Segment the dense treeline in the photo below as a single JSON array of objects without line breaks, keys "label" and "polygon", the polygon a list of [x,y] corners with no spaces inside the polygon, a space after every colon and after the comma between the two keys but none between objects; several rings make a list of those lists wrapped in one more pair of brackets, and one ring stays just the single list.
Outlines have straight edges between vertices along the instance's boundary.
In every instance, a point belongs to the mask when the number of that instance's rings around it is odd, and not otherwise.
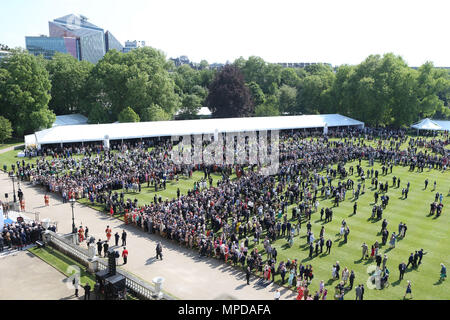
[{"label": "dense treeline", "polygon": [[78,61],[68,54],[56,54],[52,60],[35,57],[22,50],[12,50],[11,56],[2,60],[0,67],[0,115],[9,120],[17,137],[50,126],[57,115],[79,113],[86,115],[91,123],[151,121],[172,119],[176,113],[182,119],[192,119],[203,105],[209,107],[215,117],[266,116],[292,114],[340,113],[363,121],[370,126],[405,126],[424,117],[449,118],[450,78],[446,70],[434,68],[433,63],[426,63],[416,70],[409,67],[402,58],[392,54],[372,55],[357,66],[343,65],[335,68],[325,65],[312,65],[305,68],[284,68],[276,64],[268,63],[258,57],[240,58],[220,71],[210,70],[206,61],[202,61],[198,70],[186,65],[176,67],[161,51],[148,47],[136,49],[126,54],[111,50],[96,65],[83,61]]}]

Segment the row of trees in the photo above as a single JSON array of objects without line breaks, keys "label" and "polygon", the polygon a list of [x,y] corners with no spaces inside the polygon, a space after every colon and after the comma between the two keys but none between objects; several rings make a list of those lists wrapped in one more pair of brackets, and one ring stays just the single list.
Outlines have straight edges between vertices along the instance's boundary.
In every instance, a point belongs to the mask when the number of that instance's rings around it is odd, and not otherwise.
[{"label": "row of trees", "polygon": [[[235,70],[241,72],[246,86],[250,91],[251,101],[239,112],[234,112],[235,102],[227,98],[219,99],[227,96],[220,85],[217,94],[218,99],[229,104],[227,109],[232,111],[225,116],[268,116],[284,114],[307,114],[340,113],[363,121],[370,126],[399,126],[408,125],[424,117],[449,118],[450,80],[447,70],[434,68],[432,63],[426,63],[416,70],[408,66],[401,57],[390,54],[383,55],[372,55],[359,65],[354,66],[344,65],[333,70],[330,66],[317,64],[308,66],[303,69],[283,68],[279,65],[267,63],[259,57],[251,57],[247,60],[240,58],[234,62]],[[236,75],[233,86],[227,86],[242,96],[240,101],[246,101],[245,91],[236,89],[241,80],[240,75]],[[216,99],[210,99],[212,109],[217,103]],[[234,74],[228,70],[223,72],[231,76]],[[221,83],[230,83],[230,81],[221,79]],[[219,115],[224,115],[223,110]]]},{"label": "row of trees", "polygon": [[55,121],[55,115],[78,113],[86,115],[91,123],[169,120],[177,113],[181,119],[193,118],[202,106],[207,106],[216,117],[268,116],[294,114],[340,113],[363,121],[369,125],[390,125],[397,126],[408,125],[424,117],[449,118],[450,76],[445,70],[434,68],[432,63],[426,63],[416,70],[409,67],[402,58],[391,54],[370,56],[360,64],[355,66],[344,65],[336,68],[320,64],[299,68],[284,68],[279,65],[268,63],[259,57],[241,58],[226,66],[219,72],[209,69],[207,61],[202,61],[198,70],[186,65],[176,67],[161,51],[148,47],[136,49],[126,54],[111,50],[96,64],[76,60],[70,55],[57,53],[52,60],[45,60],[21,50],[13,50],[11,55],[0,62],[0,115],[11,122],[15,135],[20,136],[49,126]]}]

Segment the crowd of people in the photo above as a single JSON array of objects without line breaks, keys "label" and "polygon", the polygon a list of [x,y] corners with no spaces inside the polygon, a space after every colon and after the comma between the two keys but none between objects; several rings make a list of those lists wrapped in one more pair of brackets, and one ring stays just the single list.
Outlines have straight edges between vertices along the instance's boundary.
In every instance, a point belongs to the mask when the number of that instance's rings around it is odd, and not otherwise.
[{"label": "crowd of people", "polygon": [[56,225],[51,225],[46,228],[40,223],[35,222],[29,223],[22,221],[20,222],[8,223],[4,225],[2,232],[0,232],[0,252],[2,252],[6,249],[16,250],[23,250],[27,246],[33,244],[37,241],[42,241],[42,234],[46,229],[56,232]]},{"label": "crowd of people", "polygon": [[[124,214],[126,222],[133,224],[147,232],[155,233],[190,248],[197,248],[200,256],[215,257],[258,273],[267,281],[274,281],[276,275],[280,275],[282,282],[302,292],[302,297],[310,297],[309,286],[314,276],[312,264],[304,265],[295,259],[277,262],[277,251],[271,244],[278,239],[284,239],[291,247],[294,237],[299,235],[302,224],[307,223],[307,243],[310,260],[321,253],[325,244],[327,255],[331,250],[332,243],[323,230],[317,239],[312,232],[310,222],[312,213],[318,211],[319,198],[332,199],[335,207],[350,197],[355,202],[353,211],[356,215],[358,197],[366,192],[366,179],[370,179],[375,199],[371,218],[382,219],[383,211],[389,203],[388,181],[381,181],[396,166],[407,166],[412,170],[432,169],[446,171],[449,162],[448,138],[428,141],[418,138],[409,138],[404,130],[376,129],[331,129],[328,136],[318,135],[314,136],[306,131],[283,132],[280,137],[279,154],[279,170],[275,175],[265,176],[258,173],[260,166],[174,164],[169,154],[174,146],[170,140],[145,140],[132,143],[113,144],[109,150],[103,150],[102,145],[71,146],[48,148],[41,150],[35,164],[17,162],[12,170],[17,172],[20,178],[45,187],[47,192],[61,193],[63,200],[85,198],[92,202],[103,204],[107,212]],[[177,198],[163,199],[155,193],[153,203],[141,203],[136,199],[127,198],[128,191],[140,192],[142,184],[154,188],[155,192],[166,188],[167,182],[176,180],[182,175],[191,178],[194,171],[203,172],[203,179],[184,195],[177,191]],[[346,244],[350,231],[349,226],[343,220],[340,233]],[[249,251],[250,243],[259,244],[262,240],[264,245],[265,261],[257,248]],[[325,215],[325,222],[332,221],[333,208],[322,209],[319,216]],[[377,161],[382,165],[382,171],[362,167],[362,160],[367,160],[370,167]],[[371,258],[377,259],[379,245],[377,241],[372,247]],[[213,186],[211,173],[219,173],[222,177]],[[430,212],[441,214],[443,208],[433,204]],[[389,243],[393,247],[398,236],[393,231]],[[400,178],[393,177],[393,186],[401,187]],[[351,277],[351,273],[346,270],[343,286]],[[382,244],[386,243],[388,235],[384,226]],[[287,207],[295,204],[290,220]],[[323,296],[326,291],[319,289],[314,298]],[[363,244],[363,258],[368,257],[367,247]],[[404,237],[406,226],[398,232]],[[239,179],[229,178],[234,171]],[[405,190],[406,197],[409,190],[409,181]],[[346,164],[355,161],[352,165],[346,170]],[[333,277],[340,275],[338,269]],[[339,292],[346,291],[338,286]],[[407,149],[401,148],[406,143]]]}]

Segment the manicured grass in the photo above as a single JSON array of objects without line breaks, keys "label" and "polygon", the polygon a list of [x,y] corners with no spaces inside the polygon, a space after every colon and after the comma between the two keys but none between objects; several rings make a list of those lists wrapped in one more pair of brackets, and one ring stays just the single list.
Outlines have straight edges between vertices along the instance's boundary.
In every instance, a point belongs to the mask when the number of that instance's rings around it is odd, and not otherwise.
[{"label": "manicured grass", "polygon": [[[388,220],[388,231],[398,233],[398,223],[403,222],[409,226],[405,238],[397,242],[396,247],[390,251],[389,244],[381,248],[380,254],[388,253],[387,266],[390,272],[390,287],[383,290],[365,290],[365,299],[399,299],[403,297],[406,287],[406,280],[411,280],[414,299],[450,299],[450,286],[448,282],[438,283],[441,262],[448,266],[450,265],[450,256],[448,252],[450,217],[446,205],[449,199],[450,176],[448,172],[443,173],[436,170],[429,171],[425,169],[423,173],[409,172],[409,167],[398,167],[393,168],[393,173],[378,179],[382,182],[389,181],[389,204],[382,214]],[[367,289],[368,267],[376,265],[374,261],[361,260],[362,251],[361,246],[364,241],[369,247],[377,240],[381,245],[381,221],[370,220],[374,199],[370,179],[366,179],[366,193],[359,197],[357,214],[353,216],[353,204],[351,190],[346,196],[346,200],[333,209],[333,221],[328,223],[320,222],[320,208],[333,207],[332,200],[319,199],[320,205],[317,213],[311,216],[312,231],[317,239],[323,224],[325,228],[325,240],[329,238],[334,242],[329,256],[324,254],[308,259],[309,249],[306,245],[306,227],[303,223],[300,236],[296,236],[292,248],[288,248],[286,239],[278,239],[273,245],[278,251],[278,260],[297,259],[304,264],[312,264],[314,272],[314,278],[311,290],[317,290],[320,280],[324,280],[330,294],[339,281],[331,281],[331,270],[334,263],[339,260],[342,271],[345,266],[356,274],[355,284],[363,283]],[[398,265],[403,261],[407,264],[409,254],[423,248],[426,253],[419,268],[412,270],[410,266],[402,281],[398,281]],[[430,204],[437,190],[445,196],[443,213],[439,218],[428,216]],[[340,225],[344,218],[350,229],[348,243],[338,240]],[[408,181],[412,184],[406,201],[401,199],[401,191]],[[401,178],[401,188],[392,188],[392,179],[394,175]],[[430,180],[427,190],[423,190],[426,177]],[[436,190],[432,191],[434,180],[438,181]],[[354,300],[354,291],[346,294]],[[380,165],[375,163],[375,168],[381,173]],[[363,168],[367,171],[367,162],[363,161]],[[348,165],[356,167],[357,161]],[[291,217],[291,206],[287,217]],[[264,250],[261,243],[259,250]],[[349,178],[356,180],[355,175]],[[333,185],[338,183],[334,180]]]},{"label": "manicured grass", "polygon": [[22,141],[18,139],[12,139],[8,141],[7,141],[4,143],[0,143],[0,150],[10,147],[16,146],[20,145],[24,143],[22,139]]},{"label": "manicured grass", "polygon": [[[138,200],[138,204],[141,205],[148,204],[154,201],[155,193],[157,197],[161,196],[163,201],[167,199],[170,200],[177,197],[177,189],[180,188],[180,195],[187,194],[188,190],[194,190],[194,182],[197,182],[204,178],[204,173],[201,171],[194,171],[191,178],[179,175],[179,180],[177,183],[175,180],[167,182],[165,190],[160,188],[155,192],[154,186],[147,187],[147,183],[140,184],[142,189],[140,193],[131,192],[125,193],[125,199],[129,198],[133,200],[136,198]],[[213,180],[213,186],[217,187],[217,181],[222,179],[221,173],[212,173],[211,177]],[[230,179],[236,179],[236,175],[234,174],[230,176]],[[207,185],[209,188],[209,182],[206,178]]]},{"label": "manicured grass", "polygon": [[[74,266],[80,270],[80,285],[81,287],[88,283],[93,291],[96,280],[95,275],[87,273],[85,267],[71,258],[64,254],[48,246],[43,248],[39,248],[35,247],[27,250],[38,257],[48,264],[52,266],[59,271],[68,277],[70,277],[74,272]],[[127,293],[127,300],[138,300],[137,298]],[[80,289],[80,295],[83,294]]]},{"label": "manicured grass", "polygon": [[[342,272],[344,267],[354,271],[356,276],[354,286],[360,283],[366,284],[365,299],[383,300],[395,300],[402,299],[405,292],[407,280],[411,280],[414,299],[435,300],[450,300],[450,286],[448,280],[439,283],[440,262],[450,267],[449,245],[450,241],[449,229],[450,225],[449,201],[450,175],[448,171],[444,172],[425,169],[423,173],[410,172],[408,167],[397,166],[386,176],[381,176],[381,166],[376,162],[374,168],[379,170],[379,182],[389,182],[389,204],[382,214],[387,220],[389,233],[398,232],[398,224],[403,221],[408,227],[406,237],[397,242],[396,247],[390,251],[389,245],[381,247],[380,254],[388,253],[387,267],[390,271],[390,286],[382,290],[369,289],[366,283],[369,276],[368,268],[376,266],[374,261],[361,260],[361,245],[364,241],[369,247],[377,240],[381,245],[381,221],[369,220],[374,199],[370,179],[366,179],[366,192],[358,200],[358,213],[352,216],[353,206],[351,191],[347,193],[345,201],[333,209],[333,221],[326,224],[320,220],[320,208],[333,206],[332,200],[323,200],[318,192],[320,205],[317,213],[313,214],[311,220],[312,230],[317,239],[323,224],[325,228],[325,239],[333,239],[333,246],[330,255],[322,254],[311,259],[308,258],[309,251],[306,245],[306,225],[302,224],[300,235],[294,238],[294,245],[289,249],[286,239],[279,239],[272,244],[278,251],[278,261],[290,259],[298,259],[300,263],[313,265],[314,277],[310,289],[313,295],[318,288],[320,280],[324,280],[329,293],[329,299],[333,298],[334,288],[339,282],[331,280],[331,270],[334,263],[339,260]],[[167,189],[156,192],[165,200],[175,198],[178,187],[183,195],[193,187],[193,183],[203,178],[203,172],[194,172],[192,179],[180,178],[179,182],[167,182]],[[421,264],[416,270],[409,267],[402,281],[398,281],[398,265],[403,261],[407,263],[409,254],[422,248],[426,251]],[[137,198],[140,205],[152,202],[155,193],[153,187],[148,188],[143,184],[141,193],[128,193],[127,197],[132,199]],[[436,192],[442,193],[444,197],[444,207],[441,217],[428,216],[430,206]],[[341,222],[344,218],[350,229],[348,243],[345,244],[337,239]],[[401,199],[401,191],[409,181],[411,185],[408,199]],[[357,161],[346,164],[355,168],[355,175],[348,177],[355,181],[355,189],[359,179],[356,175]],[[392,179],[394,175],[401,180],[400,188],[392,187]],[[345,299],[355,299],[354,289],[347,293]],[[371,168],[366,161],[361,161],[364,172]],[[429,181],[428,189],[424,190],[424,181],[427,177]],[[92,205],[98,210],[103,211],[103,206]],[[219,175],[213,175],[215,187]],[[434,181],[438,182],[436,190],[432,190]],[[258,247],[260,252],[263,251],[262,242]],[[287,212],[290,219],[292,205]],[[333,181],[333,185],[337,185],[339,179]],[[276,275],[276,281],[280,282],[280,276]],[[90,201],[84,199],[79,201],[85,203]],[[251,244],[252,236],[248,236]]]},{"label": "manicured grass", "polygon": [[[4,171],[4,165],[8,166],[6,171],[12,170],[11,169],[11,164],[16,164],[17,161],[20,161],[24,160],[27,162],[31,161],[27,158],[21,158],[17,157],[17,153],[24,149],[22,148],[21,148],[17,150],[11,150],[0,154],[0,169]],[[31,163],[35,163],[35,159],[33,159]]]},{"label": "manicured grass", "polygon": [[[370,247],[377,240],[381,245],[381,221],[370,220],[374,192],[371,188],[370,179],[366,179],[366,191],[358,200],[357,214],[353,215],[352,191],[347,192],[346,200],[333,209],[333,221],[328,223],[320,222],[320,208],[333,207],[334,203],[329,199],[323,200],[318,192],[320,205],[317,213],[313,213],[311,220],[312,230],[317,238],[323,225],[325,229],[325,238],[334,241],[330,255],[321,254],[317,257],[308,258],[309,251],[306,245],[306,223],[302,224],[300,235],[294,238],[294,245],[289,249],[286,239],[278,239],[272,245],[278,249],[278,261],[295,259],[304,264],[313,265],[314,275],[311,290],[317,290],[320,280],[324,280],[331,299],[338,281],[331,281],[331,267],[336,261],[340,262],[341,270],[345,267],[356,272],[355,284],[364,283],[366,288],[365,299],[401,299],[404,294],[407,279],[412,281],[414,299],[450,299],[450,286],[448,282],[438,282],[441,262],[449,267],[450,259],[448,252],[450,217],[446,205],[449,199],[450,173],[425,169],[423,173],[410,172],[409,167],[395,166],[392,173],[382,176],[380,163],[376,163],[373,170],[378,169],[380,183],[388,181],[390,202],[382,214],[387,220],[389,233],[398,232],[398,223],[403,222],[409,226],[405,238],[398,241],[395,248],[390,250],[388,245],[381,247],[380,254],[388,253],[387,266],[390,272],[390,286],[382,290],[369,289],[366,283],[369,276],[368,268],[376,265],[374,261],[361,260],[361,246],[364,241]],[[192,179],[182,179],[178,182],[168,183],[167,189],[156,193],[164,198],[176,197],[177,187],[184,194],[188,189],[192,190],[194,182],[203,178],[203,172],[194,172]],[[426,253],[419,268],[413,270],[410,266],[402,281],[398,281],[398,266],[402,261],[407,262],[410,253],[423,248]],[[444,195],[444,212],[439,218],[428,216],[429,206],[437,191]],[[145,188],[139,193],[128,193],[129,197],[138,199],[140,204],[153,202],[154,188]],[[342,219],[345,219],[350,229],[348,244],[337,239]],[[410,191],[406,200],[401,199],[401,190],[410,181]],[[400,188],[392,187],[392,179],[394,175],[402,180]],[[354,289],[346,294],[347,299],[354,299]],[[430,181],[427,190],[423,190],[426,177]],[[366,172],[369,167],[367,161],[363,161],[362,166]],[[355,173],[351,178],[355,181],[355,188],[359,180]],[[352,166],[356,169],[357,162],[347,163],[347,167]],[[290,219],[293,206],[289,206],[287,213]],[[258,250],[265,255],[261,240]],[[432,190],[434,181],[438,181],[436,190]],[[281,283],[280,275],[276,275],[276,282]],[[214,176],[214,185],[220,176]],[[254,248],[250,237],[250,250]],[[333,185],[337,185],[339,179],[333,181]]]},{"label": "manicured grass", "polygon": [[80,285],[83,286],[88,282],[93,290],[95,283],[95,275],[92,275],[86,272],[86,268],[82,265],[69,257],[58,251],[50,247],[47,246],[43,248],[39,248],[35,247],[28,250],[33,254],[37,256],[50,265],[65,275],[69,277],[74,273],[73,268],[68,268],[72,266],[79,268],[80,272]]}]

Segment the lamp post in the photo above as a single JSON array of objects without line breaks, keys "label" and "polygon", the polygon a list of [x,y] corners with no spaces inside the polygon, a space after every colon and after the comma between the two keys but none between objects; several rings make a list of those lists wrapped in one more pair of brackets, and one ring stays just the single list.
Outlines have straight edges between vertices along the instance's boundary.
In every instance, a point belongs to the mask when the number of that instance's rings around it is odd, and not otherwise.
[{"label": "lamp post", "polygon": [[14,180],[15,176],[13,172],[12,173],[11,171],[10,176],[12,180],[13,188],[13,200],[15,204],[17,201],[15,189],[15,185]]},{"label": "lamp post", "polygon": [[68,201],[71,203],[72,213],[72,233],[76,233],[76,229],[74,219],[74,204],[76,200],[73,198],[72,198]]}]

